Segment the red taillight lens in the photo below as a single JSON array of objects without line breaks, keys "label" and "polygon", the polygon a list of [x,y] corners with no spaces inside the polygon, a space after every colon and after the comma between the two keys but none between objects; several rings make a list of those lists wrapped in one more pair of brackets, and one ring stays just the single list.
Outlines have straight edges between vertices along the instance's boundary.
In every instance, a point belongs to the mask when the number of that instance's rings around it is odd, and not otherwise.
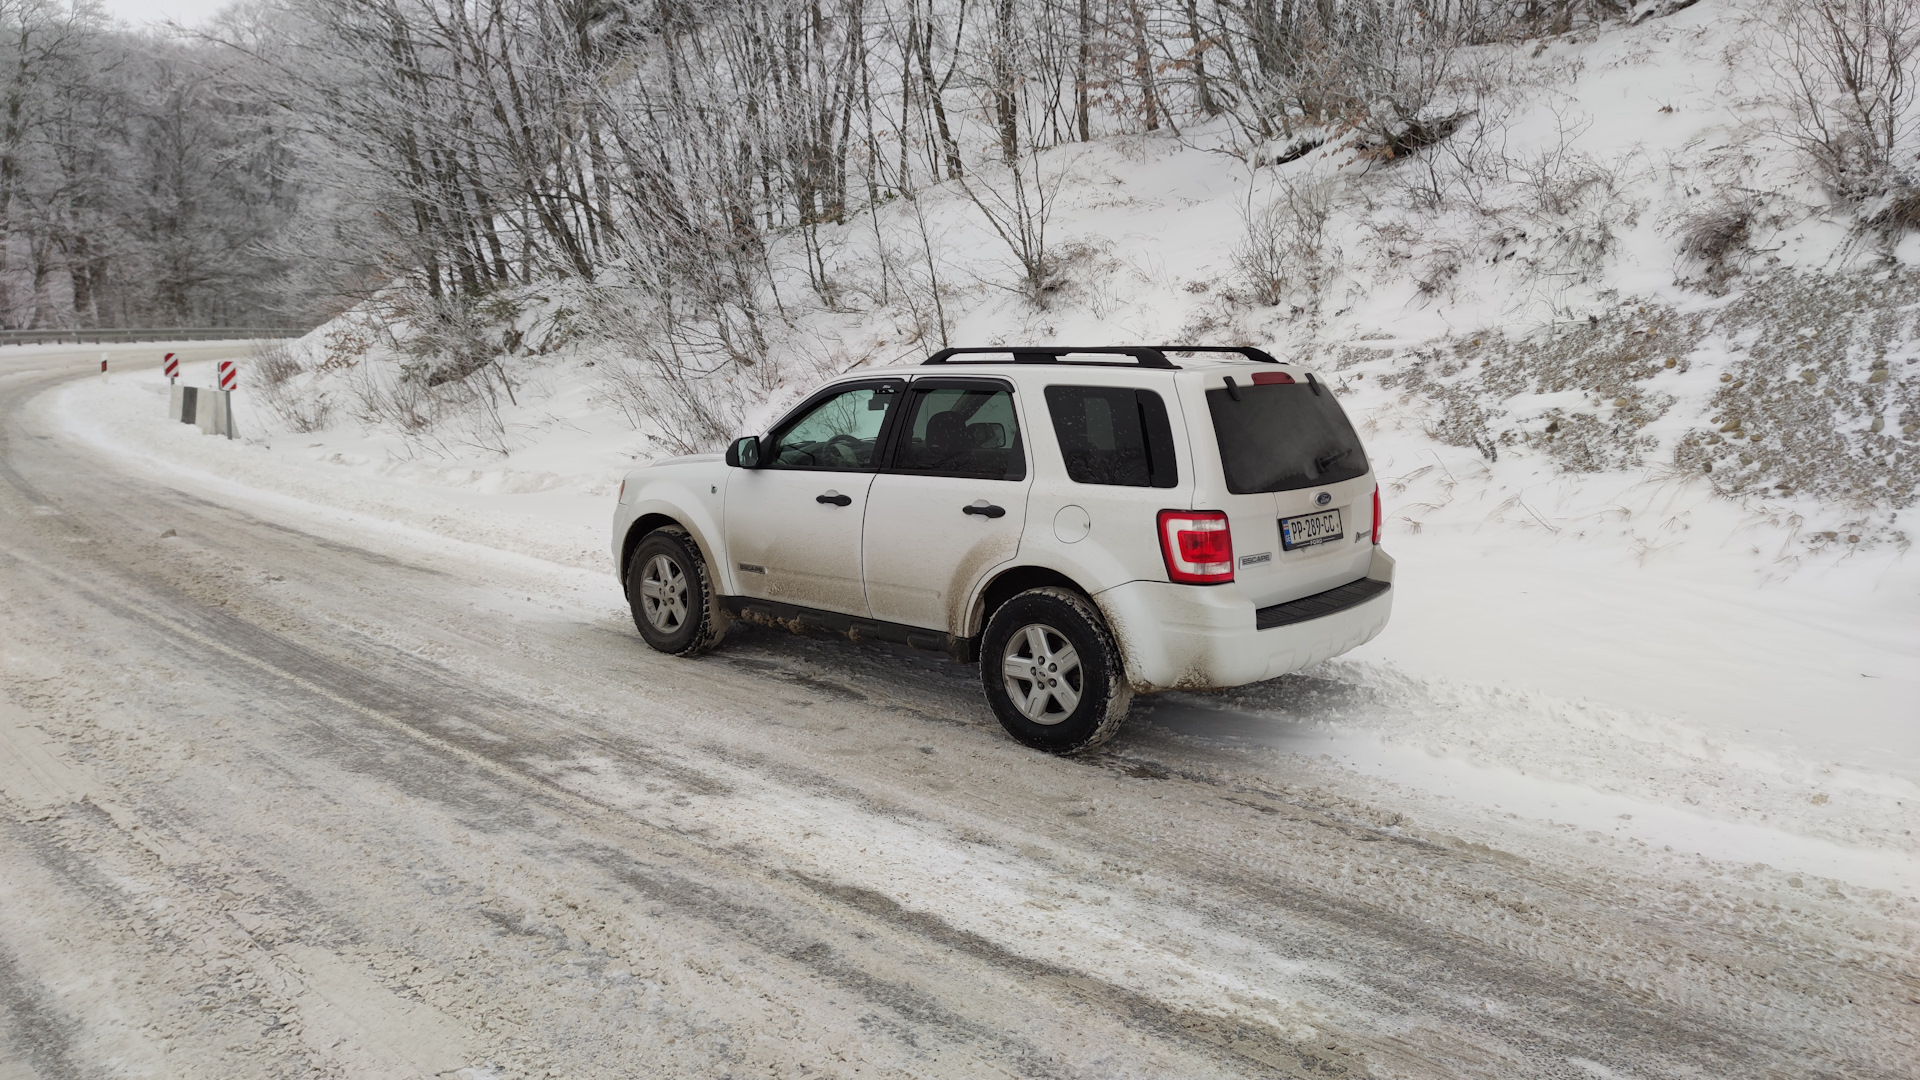
[{"label": "red taillight lens", "polygon": [[1234,568],[1230,531],[1226,515],[1222,512],[1163,510],[1158,516],[1160,543],[1170,580],[1182,583],[1220,583],[1233,581]]},{"label": "red taillight lens", "polygon": [[1263,371],[1252,374],[1251,380],[1254,385],[1290,385],[1295,383],[1295,379],[1290,374],[1283,372],[1273,372]]},{"label": "red taillight lens", "polygon": [[624,477],[620,485],[619,492],[617,496],[617,502],[624,502],[624,492],[626,485],[626,480]]},{"label": "red taillight lens", "polygon": [[1371,542],[1376,545],[1380,544],[1382,511],[1379,488],[1377,484],[1372,493],[1372,527]]}]

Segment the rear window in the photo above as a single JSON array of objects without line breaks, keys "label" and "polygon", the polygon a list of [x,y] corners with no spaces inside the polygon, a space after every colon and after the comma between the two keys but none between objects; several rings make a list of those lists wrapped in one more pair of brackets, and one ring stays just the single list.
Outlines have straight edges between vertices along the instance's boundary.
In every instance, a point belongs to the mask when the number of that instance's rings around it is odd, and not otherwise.
[{"label": "rear window", "polygon": [[1238,494],[1292,490],[1335,483],[1364,475],[1369,469],[1358,437],[1330,391],[1303,383],[1238,386],[1238,402],[1224,388],[1206,391],[1229,492]]},{"label": "rear window", "polygon": [[1075,386],[1048,386],[1044,394],[1069,479],[1083,484],[1169,488],[1177,485],[1177,471],[1171,430],[1163,400],[1156,392],[1142,389]]}]

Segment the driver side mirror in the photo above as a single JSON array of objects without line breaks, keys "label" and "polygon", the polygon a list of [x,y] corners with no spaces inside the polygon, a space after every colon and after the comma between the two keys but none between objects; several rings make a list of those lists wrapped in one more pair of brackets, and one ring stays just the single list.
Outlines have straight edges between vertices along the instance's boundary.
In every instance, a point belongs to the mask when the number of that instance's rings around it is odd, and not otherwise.
[{"label": "driver side mirror", "polygon": [[734,441],[726,451],[725,464],[730,467],[753,469],[760,465],[760,444],[757,436],[745,436]]}]

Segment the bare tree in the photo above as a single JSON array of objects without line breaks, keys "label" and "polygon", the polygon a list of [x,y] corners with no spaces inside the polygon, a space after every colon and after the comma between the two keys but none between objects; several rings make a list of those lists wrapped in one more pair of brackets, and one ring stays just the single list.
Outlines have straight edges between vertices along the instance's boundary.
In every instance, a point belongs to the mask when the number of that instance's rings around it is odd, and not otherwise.
[{"label": "bare tree", "polygon": [[1784,134],[1809,160],[1820,179],[1839,200],[1857,205],[1903,193],[1911,202],[1909,225],[1920,226],[1920,193],[1914,193],[1916,151],[1920,151],[1920,112],[1915,109],[1916,88],[1920,86],[1920,7],[1907,0],[1780,0],[1777,19],[1783,63],[1779,67],[1788,108]]}]

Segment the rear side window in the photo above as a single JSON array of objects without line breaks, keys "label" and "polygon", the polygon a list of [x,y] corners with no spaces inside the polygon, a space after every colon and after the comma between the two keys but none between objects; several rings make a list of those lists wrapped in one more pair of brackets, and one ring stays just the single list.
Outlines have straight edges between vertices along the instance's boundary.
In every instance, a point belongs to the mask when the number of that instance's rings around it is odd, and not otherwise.
[{"label": "rear side window", "polygon": [[896,471],[996,480],[1021,480],[1027,475],[1011,392],[998,384],[958,384],[947,381],[922,380],[913,385],[906,403],[908,410],[892,469]]},{"label": "rear side window", "polygon": [[1238,386],[1238,401],[1224,389],[1208,390],[1206,396],[1215,430],[1228,490],[1236,494],[1282,491],[1330,484],[1364,475],[1369,468],[1358,437],[1330,390],[1303,383]]},{"label": "rear side window", "polygon": [[1069,478],[1078,483],[1118,486],[1170,488],[1179,483],[1173,441],[1165,406],[1159,394],[1145,389],[1074,386],[1048,386],[1045,397]]}]

